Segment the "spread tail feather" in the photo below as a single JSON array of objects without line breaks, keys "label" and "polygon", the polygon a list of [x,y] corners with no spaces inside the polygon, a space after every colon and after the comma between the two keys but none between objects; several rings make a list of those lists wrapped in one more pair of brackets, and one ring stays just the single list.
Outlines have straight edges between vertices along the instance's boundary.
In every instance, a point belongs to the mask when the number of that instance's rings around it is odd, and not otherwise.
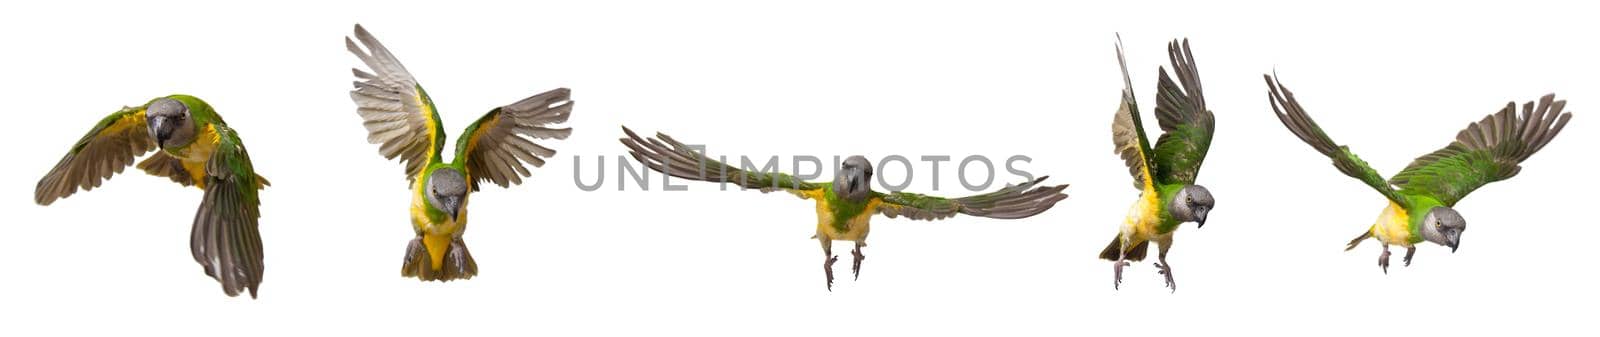
[{"label": "spread tail feather", "polygon": [[402,277],[415,277],[423,281],[444,281],[472,279],[477,273],[477,267],[475,261],[471,256],[464,243],[460,238],[455,238],[444,248],[446,251],[438,268],[434,268],[434,264],[427,246],[423,242],[423,238],[419,236],[408,245],[406,255],[402,269]]},{"label": "spread tail feather", "polygon": [[[1119,234],[1100,254],[1100,258],[1106,260],[1117,261],[1121,252],[1122,246],[1122,240]],[[1146,256],[1148,248],[1148,241],[1144,241],[1130,248],[1124,257],[1127,261],[1142,261]]]}]

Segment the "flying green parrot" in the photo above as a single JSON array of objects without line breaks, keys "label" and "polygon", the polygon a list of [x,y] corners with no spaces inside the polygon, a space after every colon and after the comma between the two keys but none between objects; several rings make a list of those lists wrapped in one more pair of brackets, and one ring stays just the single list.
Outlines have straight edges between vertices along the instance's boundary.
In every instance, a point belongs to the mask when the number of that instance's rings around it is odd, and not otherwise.
[{"label": "flying green parrot", "polygon": [[827,286],[830,291],[834,278],[832,268],[837,259],[831,251],[833,240],[854,242],[852,273],[857,279],[864,256],[861,251],[870,229],[869,221],[875,213],[892,218],[903,216],[915,220],[939,220],[962,214],[1001,219],[1021,219],[1044,212],[1068,196],[1060,192],[1068,185],[1034,187],[1048,177],[1006,187],[989,193],[953,199],[903,192],[880,193],[871,190],[872,164],[862,156],[850,156],[841,163],[832,182],[806,182],[784,173],[750,172],[712,159],[667,135],[658,133],[654,138],[642,138],[624,126],[626,137],[619,140],[630,149],[631,157],[652,169],[674,177],[701,181],[730,183],[764,192],[784,190],[804,199],[816,200],[817,223],[814,238],[819,240],[825,257],[824,268]]},{"label": "flying green parrot", "polygon": [[172,95],[153,99],[144,105],[124,108],[104,118],[75,144],[68,152],[36,185],[35,202],[47,206],[80,190],[92,190],[133,163],[134,159],[153,150],[161,150],[139,163],[138,168],[151,175],[167,178],[184,186],[195,186],[205,192],[192,226],[190,246],[193,257],[208,275],[219,281],[225,294],[235,297],[246,288],[254,299],[264,271],[262,244],[258,230],[259,204],[258,191],[269,183],[254,172],[250,159],[239,137],[206,102],[189,95]]},{"label": "flying green parrot", "polygon": [[379,153],[389,159],[398,157],[404,163],[412,192],[410,215],[417,237],[409,243],[401,272],[403,277],[416,277],[424,281],[469,279],[477,274],[477,266],[462,240],[467,221],[466,207],[469,193],[479,190],[481,182],[488,181],[503,187],[518,184],[531,173],[524,163],[540,168],[556,152],[529,139],[566,139],[571,133],[571,128],[550,128],[554,124],[563,123],[569,118],[574,102],[570,100],[570,89],[562,88],[548,91],[492,110],[467,127],[457,141],[453,161],[446,162],[442,158],[446,136],[432,100],[394,55],[359,24],[354,29],[361,46],[347,37],[346,45],[372,72],[352,68],[356,80],[350,95],[364,121],[370,143],[381,144]]},{"label": "flying green parrot", "polygon": [[1557,101],[1553,94],[1543,96],[1538,103],[1526,102],[1518,117],[1515,102],[1508,102],[1505,107],[1460,131],[1453,142],[1441,149],[1417,158],[1399,173],[1387,180],[1346,147],[1335,143],[1308,115],[1288,89],[1270,75],[1263,75],[1269,88],[1268,96],[1275,114],[1290,131],[1322,154],[1331,158],[1334,166],[1346,175],[1360,180],[1386,197],[1389,203],[1373,225],[1347,244],[1346,251],[1353,249],[1368,238],[1375,239],[1383,245],[1378,264],[1386,274],[1390,256],[1390,245],[1406,247],[1403,263],[1409,267],[1418,243],[1426,241],[1458,250],[1466,221],[1453,207],[1469,193],[1489,183],[1509,179],[1521,171],[1520,163],[1548,144],[1570,120],[1571,113],[1562,113],[1566,100]]},{"label": "flying green parrot", "polygon": [[1114,288],[1120,288],[1123,268],[1146,257],[1149,241],[1156,241],[1159,262],[1154,264],[1165,279],[1167,288],[1176,289],[1170,264],[1165,260],[1176,230],[1180,224],[1191,221],[1203,226],[1216,201],[1207,188],[1196,184],[1197,175],[1209,148],[1215,127],[1213,113],[1206,108],[1196,67],[1186,38],[1181,44],[1175,39],[1168,45],[1169,57],[1177,77],[1176,82],[1160,67],[1155,111],[1161,129],[1165,131],[1151,148],[1144,130],[1124,58],[1119,37],[1117,53],[1125,84],[1120,105],[1113,122],[1113,139],[1116,151],[1124,161],[1134,179],[1133,186],[1140,191],[1140,196],[1128,212],[1117,236],[1100,254],[1100,258],[1114,261]]}]

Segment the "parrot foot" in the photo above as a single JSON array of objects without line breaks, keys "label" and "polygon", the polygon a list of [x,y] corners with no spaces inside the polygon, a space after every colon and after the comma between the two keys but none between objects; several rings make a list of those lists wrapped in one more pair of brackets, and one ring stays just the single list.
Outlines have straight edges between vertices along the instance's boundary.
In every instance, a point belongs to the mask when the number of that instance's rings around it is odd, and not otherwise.
[{"label": "parrot foot", "polygon": [[831,256],[824,262],[824,267],[826,279],[826,284],[829,291],[830,291],[833,284],[834,278],[832,266],[837,260],[837,256]]},{"label": "parrot foot", "polygon": [[478,269],[474,259],[471,256],[462,239],[457,236],[452,242],[447,249],[441,270],[443,274],[439,279],[446,281],[456,279],[470,279],[476,275]]},{"label": "parrot foot", "polygon": [[1125,261],[1118,261],[1114,263],[1114,289],[1120,289],[1120,285],[1122,281],[1122,272],[1124,267],[1131,265],[1131,262]]},{"label": "parrot foot", "polygon": [[859,273],[861,265],[864,260],[864,255],[862,254],[860,245],[858,245],[852,252],[854,259],[852,268],[854,279],[859,280]]},{"label": "parrot foot", "polygon": [[1387,269],[1390,264],[1389,262],[1391,254],[1386,246],[1384,250],[1381,254],[1379,258],[1378,264],[1385,274],[1387,274]]},{"label": "parrot foot", "polygon": [[1403,262],[1406,267],[1410,267],[1415,251],[1416,253],[1416,247],[1408,247],[1406,253],[1403,258]]},{"label": "parrot foot", "polygon": [[1173,292],[1175,293],[1176,287],[1172,271],[1169,264],[1163,261],[1153,264],[1160,269],[1158,273],[1163,275],[1165,279],[1166,285]]},{"label": "parrot foot", "polygon": [[402,277],[416,277],[423,280],[431,280],[429,271],[432,270],[431,262],[428,251],[423,243],[421,234],[410,241],[407,246],[402,268],[401,273]]}]

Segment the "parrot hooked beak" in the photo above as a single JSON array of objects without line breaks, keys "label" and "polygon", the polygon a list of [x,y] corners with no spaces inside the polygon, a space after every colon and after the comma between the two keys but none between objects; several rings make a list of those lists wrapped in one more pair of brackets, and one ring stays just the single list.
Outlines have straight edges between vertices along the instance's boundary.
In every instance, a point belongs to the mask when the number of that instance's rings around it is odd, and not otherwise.
[{"label": "parrot hooked beak", "polygon": [[1202,228],[1206,222],[1208,211],[1209,213],[1209,208],[1204,207],[1200,207],[1195,210],[1198,219],[1197,222],[1197,228]]},{"label": "parrot hooked beak", "polygon": [[462,198],[457,196],[444,196],[442,202],[443,210],[447,211],[449,219],[453,222],[458,218]]},{"label": "parrot hooked beak", "polygon": [[164,150],[164,147],[167,140],[170,139],[175,125],[170,123],[167,118],[156,116],[152,116],[147,121],[150,134],[154,136],[157,144],[158,148]]},{"label": "parrot hooked beak", "polygon": [[1460,242],[1460,236],[1462,236],[1458,233],[1449,237],[1449,247],[1453,250],[1450,252],[1454,253],[1458,250]]}]

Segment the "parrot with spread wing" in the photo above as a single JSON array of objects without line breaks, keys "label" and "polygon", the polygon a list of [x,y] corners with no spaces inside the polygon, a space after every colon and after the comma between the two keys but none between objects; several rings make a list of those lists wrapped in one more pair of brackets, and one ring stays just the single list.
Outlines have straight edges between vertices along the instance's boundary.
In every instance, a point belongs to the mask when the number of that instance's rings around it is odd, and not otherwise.
[{"label": "parrot with spread wing", "polygon": [[1449,247],[1454,253],[1458,248],[1467,222],[1453,207],[1469,193],[1489,183],[1508,179],[1521,172],[1520,164],[1549,143],[1571,119],[1571,113],[1562,113],[1566,100],[1556,100],[1553,94],[1543,96],[1536,104],[1530,101],[1524,104],[1519,117],[1516,102],[1510,102],[1498,112],[1489,115],[1458,133],[1455,140],[1445,147],[1417,158],[1399,173],[1387,180],[1345,146],[1336,144],[1309,116],[1291,92],[1271,75],[1263,75],[1267,84],[1269,101],[1277,117],[1293,134],[1333,161],[1333,165],[1346,175],[1358,179],[1384,196],[1390,202],[1373,225],[1347,244],[1346,251],[1353,249],[1367,239],[1376,239],[1382,246],[1378,264],[1385,274],[1389,265],[1391,245],[1407,248],[1402,262],[1409,267],[1418,244],[1425,241]]},{"label": "parrot with spread wing", "polygon": [[470,193],[478,190],[485,180],[506,188],[531,175],[524,163],[540,168],[556,152],[533,140],[568,138],[572,129],[551,127],[568,121],[574,103],[567,88],[551,90],[492,110],[467,127],[455,147],[454,159],[448,162],[442,160],[446,136],[432,100],[396,57],[358,23],[354,34],[360,45],[349,38],[345,39],[347,49],[361,60],[372,72],[352,68],[356,80],[350,94],[368,132],[368,142],[380,145],[380,154],[389,159],[399,158],[405,166],[412,193],[410,216],[417,236],[408,244],[401,272],[403,277],[415,277],[423,281],[469,279],[477,274],[477,266],[462,240],[467,221],[466,207]]},{"label": "parrot with spread wing", "polygon": [[144,105],[124,108],[104,118],[75,144],[68,152],[36,185],[35,202],[47,206],[80,190],[91,190],[132,164],[136,158],[154,150],[159,152],[136,164],[138,168],[153,176],[164,177],[184,186],[193,186],[205,191],[191,229],[191,254],[207,275],[219,281],[226,296],[236,296],[246,289],[254,299],[264,271],[262,244],[258,228],[259,204],[258,192],[269,182],[256,174],[240,138],[205,101],[189,95],[173,95],[154,99]]},{"label": "parrot with spread wing", "polygon": [[854,243],[852,273],[857,279],[864,256],[861,251],[870,229],[869,222],[873,215],[880,214],[892,218],[903,216],[915,220],[939,220],[962,214],[1001,219],[1021,219],[1044,212],[1068,196],[1060,192],[1068,185],[1052,186],[1039,185],[1045,177],[984,194],[952,199],[905,192],[879,193],[871,189],[873,166],[863,156],[850,156],[841,163],[832,182],[807,182],[783,173],[751,172],[712,159],[667,135],[658,133],[654,138],[643,138],[624,126],[626,137],[619,140],[630,149],[630,156],[652,169],[674,177],[702,181],[728,183],[765,192],[784,190],[802,198],[816,200],[817,223],[814,239],[819,240],[825,257],[824,268],[827,286],[830,291],[834,280],[832,265],[838,260],[831,250],[833,241],[850,241]]},{"label": "parrot with spread wing", "polygon": [[1146,257],[1149,241],[1156,241],[1159,262],[1154,264],[1164,277],[1167,287],[1175,291],[1176,287],[1170,265],[1166,260],[1176,229],[1184,222],[1196,222],[1202,228],[1215,201],[1208,189],[1196,183],[1198,172],[1208,151],[1215,128],[1214,114],[1206,108],[1196,66],[1187,39],[1180,44],[1176,39],[1168,45],[1169,57],[1177,77],[1175,82],[1164,68],[1160,68],[1155,112],[1163,132],[1153,148],[1146,137],[1125,62],[1119,37],[1117,53],[1125,84],[1119,109],[1113,121],[1113,139],[1116,151],[1124,161],[1134,179],[1133,186],[1140,191],[1140,196],[1126,216],[1117,237],[1100,253],[1100,258],[1114,261],[1114,288],[1120,288],[1123,268]]}]

